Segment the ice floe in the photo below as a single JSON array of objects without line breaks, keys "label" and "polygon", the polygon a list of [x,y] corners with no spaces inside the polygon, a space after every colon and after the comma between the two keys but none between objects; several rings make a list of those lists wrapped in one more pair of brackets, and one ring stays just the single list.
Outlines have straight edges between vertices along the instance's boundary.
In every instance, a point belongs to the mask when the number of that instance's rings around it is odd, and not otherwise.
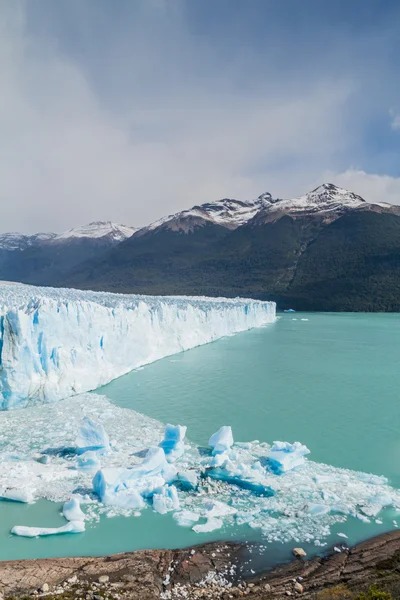
[{"label": "ice floe", "polygon": [[85,515],[81,509],[79,499],[72,497],[71,499],[64,503],[63,510],[63,514],[66,520],[71,521],[85,521]]},{"label": "ice floe", "polygon": [[230,426],[222,426],[219,430],[210,437],[208,444],[212,449],[212,453],[215,454],[223,453],[230,449],[234,443],[232,431]]},{"label": "ice floe", "polygon": [[[265,541],[313,542],[317,546],[323,546],[334,525],[343,524],[351,517],[366,522],[381,521],[385,510],[400,510],[400,491],[389,486],[385,477],[357,472],[317,463],[309,459],[309,449],[299,442],[235,442],[229,427],[220,429],[207,451],[190,443],[190,430],[178,425],[164,427],[161,423],[130,410],[113,405],[106,397],[93,394],[84,394],[50,405],[40,405],[19,411],[0,413],[0,497],[22,501],[31,501],[43,498],[64,503],[64,515],[72,523],[83,523],[80,505],[84,503],[86,528],[95,526],[100,515],[137,515],[144,510],[154,510],[162,514],[171,512],[177,525],[190,528],[200,534],[227,527],[246,526],[259,530]],[[107,444],[76,443],[82,423],[94,422],[96,431],[102,426],[107,437],[102,433],[99,438],[113,440],[106,451]],[[13,533],[33,536],[73,532],[74,527],[67,523],[64,527],[52,529],[32,528],[17,528]],[[185,449],[172,463],[166,459],[184,441]],[[80,454],[80,448],[97,447]],[[38,460],[44,456],[50,457],[46,464]],[[96,473],[90,466],[99,465]],[[81,461],[88,459],[87,469]]]},{"label": "ice floe", "polygon": [[28,526],[14,526],[11,531],[11,533],[17,536],[26,537],[35,537],[56,535],[68,533],[81,533],[85,530],[85,526],[84,522],[80,521],[71,521],[65,525],[57,528],[32,527]]}]

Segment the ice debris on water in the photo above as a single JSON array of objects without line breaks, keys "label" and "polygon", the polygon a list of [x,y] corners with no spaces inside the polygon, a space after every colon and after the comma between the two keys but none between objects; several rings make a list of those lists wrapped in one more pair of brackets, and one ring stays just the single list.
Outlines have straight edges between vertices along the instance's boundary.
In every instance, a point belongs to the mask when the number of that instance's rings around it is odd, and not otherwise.
[{"label": "ice debris on water", "polygon": [[4,487],[6,488],[0,489],[0,499],[3,499],[17,502],[26,503],[30,503],[34,501],[34,495],[32,491],[27,487],[23,488]]},{"label": "ice debris on water", "polygon": [[170,424],[167,424],[165,429],[164,438],[159,445],[164,451],[168,462],[173,462],[183,455],[185,450],[184,441],[185,436],[188,427],[179,425],[174,426]]},{"label": "ice debris on water", "polygon": [[98,455],[95,451],[88,451],[78,457],[77,462],[77,468],[85,471],[92,472],[96,471],[100,469],[101,465],[100,457]]},{"label": "ice debris on water", "polygon": [[72,497],[71,499],[64,503],[63,510],[63,514],[66,520],[71,521],[85,521],[85,515],[81,509],[79,499]]},{"label": "ice debris on water", "polygon": [[56,528],[31,527],[27,526],[14,526],[11,531],[11,533],[17,536],[26,537],[37,537],[44,536],[57,535],[67,533],[82,533],[85,529],[85,525],[83,521],[71,521],[63,526]]},{"label": "ice debris on water", "polygon": [[304,445],[299,442],[294,442],[293,444],[286,442],[275,441],[273,445],[268,457],[269,464],[274,472],[278,474],[285,473],[304,464],[304,456],[309,454],[310,450]]},{"label": "ice debris on water", "polygon": [[164,485],[159,492],[153,494],[153,507],[156,512],[163,514],[180,508],[180,504],[176,487],[174,485],[168,486],[169,485]]},{"label": "ice debris on water", "polygon": [[[298,543],[302,541],[321,546],[332,532],[332,528],[341,524],[341,531],[347,519],[356,518],[369,522],[388,506],[400,510],[400,491],[389,486],[385,478],[316,463],[308,458],[306,447],[299,443],[233,442],[233,437],[219,434],[208,452],[197,447],[184,437],[181,429],[173,435],[158,422],[133,411],[117,407],[102,395],[84,394],[50,405],[41,405],[0,414],[0,495],[29,500],[43,498],[64,503],[64,516],[73,520],[60,528],[16,528],[13,533],[34,536],[82,531],[83,525],[93,526],[101,516],[136,515],[147,509],[171,513],[177,525],[189,528],[200,534],[231,526],[244,526],[259,530],[265,543],[277,541]],[[107,437],[112,441],[107,451],[90,450],[78,455],[76,441],[84,415],[94,423],[104,423]],[[186,450],[172,463],[168,462],[162,442],[173,439],[172,447],[184,441]],[[96,473],[79,462],[86,458],[90,461],[101,461]],[[37,457],[46,455],[52,459],[46,464],[37,461]],[[85,504],[85,521],[81,521],[83,504]],[[275,461],[275,468],[271,468],[271,455]],[[220,451],[213,454],[216,446]]]},{"label": "ice debris on water", "polygon": [[110,445],[109,438],[102,423],[96,422],[92,419],[86,416],[82,418],[78,437],[76,441],[77,451],[78,454],[82,454],[89,451],[99,451],[104,452],[109,450]]},{"label": "ice debris on water", "polygon": [[163,448],[151,448],[142,462],[128,469],[120,468],[108,468],[98,471],[93,480],[93,489],[105,505],[129,509],[144,507],[144,499],[150,498],[156,493],[162,493],[163,486],[176,478],[177,472],[175,468],[167,462]]},{"label": "ice debris on water", "polygon": [[0,286],[0,348],[0,411],[42,402],[50,402],[95,389],[134,369],[159,359],[215,340],[221,337],[276,321],[275,303],[256,300],[196,297],[158,297],[37,287],[3,282]]},{"label": "ice debris on water", "polygon": [[215,454],[223,453],[229,450],[232,446],[234,442],[233,437],[232,430],[230,426],[222,426],[219,430],[210,437],[208,444],[212,449],[212,453]]}]

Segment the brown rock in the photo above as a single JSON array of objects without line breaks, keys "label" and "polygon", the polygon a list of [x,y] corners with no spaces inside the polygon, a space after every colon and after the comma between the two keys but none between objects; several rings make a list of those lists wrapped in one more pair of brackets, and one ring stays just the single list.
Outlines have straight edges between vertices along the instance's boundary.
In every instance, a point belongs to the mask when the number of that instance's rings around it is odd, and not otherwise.
[{"label": "brown rock", "polygon": [[298,582],[296,582],[294,586],[294,589],[297,593],[302,594],[304,590],[303,585]]},{"label": "brown rock", "polygon": [[307,555],[303,548],[294,548],[293,551],[293,555],[296,557],[306,557]]}]

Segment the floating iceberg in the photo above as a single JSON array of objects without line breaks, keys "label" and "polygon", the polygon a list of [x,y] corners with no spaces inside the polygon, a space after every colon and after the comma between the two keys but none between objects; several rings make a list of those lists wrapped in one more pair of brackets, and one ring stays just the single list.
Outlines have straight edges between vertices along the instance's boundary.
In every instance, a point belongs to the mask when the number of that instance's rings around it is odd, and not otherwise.
[{"label": "floating iceberg", "polygon": [[208,518],[207,518],[206,522],[202,524],[198,524],[192,527],[193,531],[197,533],[207,533],[221,528],[224,524],[222,519],[214,517],[210,517]]},{"label": "floating iceberg", "polygon": [[102,424],[94,421],[85,415],[82,420],[78,436],[76,442],[77,450],[78,454],[82,454],[88,451],[106,451],[110,448],[109,438]]},{"label": "floating iceberg", "polygon": [[64,503],[63,510],[63,514],[66,520],[71,521],[85,521],[85,515],[80,507],[80,503],[78,499],[73,497],[68,502]]},{"label": "floating iceberg", "polygon": [[178,297],[159,297],[128,295],[61,289],[43,288],[17,284],[0,284],[0,410],[24,406],[33,403],[53,401],[97,388],[137,367],[234,333],[275,321],[275,303],[241,299]]},{"label": "floating iceberg", "polygon": [[177,474],[176,469],[167,463],[164,451],[160,448],[152,448],[148,452],[143,462],[129,469],[119,468],[108,468],[98,471],[93,480],[93,489],[104,504],[128,509],[139,509],[144,507],[143,499],[152,497],[156,493],[162,493],[164,485],[174,480]]},{"label": "floating iceberg", "polygon": [[193,511],[187,510],[180,510],[182,511],[175,512],[173,516],[176,521],[177,521],[178,525],[185,527],[190,527],[199,520],[200,516],[199,514]]},{"label": "floating iceberg", "polygon": [[183,441],[186,435],[187,427],[179,425],[175,426],[167,423],[165,430],[164,437],[163,441],[159,445],[164,451],[167,459],[169,462],[173,462],[183,455],[185,449]]},{"label": "floating iceberg", "polygon": [[165,514],[168,512],[175,510],[179,510],[180,504],[176,487],[172,485],[170,486],[167,485],[162,488],[160,492],[153,495],[153,507],[155,511],[161,514]]},{"label": "floating iceberg", "polygon": [[95,451],[88,451],[78,457],[77,464],[77,468],[82,470],[91,472],[96,471],[100,469],[101,465],[100,459]]},{"label": "floating iceberg", "polygon": [[282,442],[276,441],[273,445],[268,457],[269,464],[272,470],[277,474],[281,474],[296,468],[304,464],[305,461],[304,456],[309,454],[310,450],[304,445],[299,442],[295,442],[291,444],[287,442]]},{"label": "floating iceberg", "polygon": [[34,495],[29,488],[19,488],[7,487],[0,490],[0,499],[3,499],[17,502],[26,503],[31,503],[34,499]]},{"label": "floating iceberg", "polygon": [[234,442],[233,437],[232,430],[230,426],[222,426],[217,432],[213,434],[209,440],[208,444],[213,450],[213,454],[223,453],[230,449]]},{"label": "floating iceberg", "polygon": [[14,526],[11,531],[11,533],[18,536],[27,537],[34,537],[56,535],[68,533],[80,533],[85,531],[85,525],[83,521],[71,521],[65,525],[57,528],[43,528],[39,527],[19,526]]},{"label": "floating iceberg", "polygon": [[182,471],[178,471],[177,476],[177,480],[182,490],[187,491],[195,490],[198,488],[199,480],[200,476],[198,472],[194,470],[186,470]]}]

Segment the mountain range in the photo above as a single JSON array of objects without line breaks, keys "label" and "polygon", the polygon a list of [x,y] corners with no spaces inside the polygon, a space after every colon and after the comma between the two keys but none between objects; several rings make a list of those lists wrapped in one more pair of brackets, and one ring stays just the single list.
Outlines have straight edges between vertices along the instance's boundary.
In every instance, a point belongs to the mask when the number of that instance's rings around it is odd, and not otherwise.
[{"label": "mountain range", "polygon": [[61,234],[38,234],[31,236],[0,234],[0,278],[34,284],[78,287],[88,289],[151,294],[166,294],[242,296],[277,300],[279,308],[293,308],[299,310],[368,311],[400,311],[400,207],[383,202],[372,204],[355,194],[331,184],[324,184],[305,195],[294,199],[279,199],[266,192],[254,200],[244,201],[227,198],[203,204],[166,217],[139,229],[101,222],[77,228]]}]

